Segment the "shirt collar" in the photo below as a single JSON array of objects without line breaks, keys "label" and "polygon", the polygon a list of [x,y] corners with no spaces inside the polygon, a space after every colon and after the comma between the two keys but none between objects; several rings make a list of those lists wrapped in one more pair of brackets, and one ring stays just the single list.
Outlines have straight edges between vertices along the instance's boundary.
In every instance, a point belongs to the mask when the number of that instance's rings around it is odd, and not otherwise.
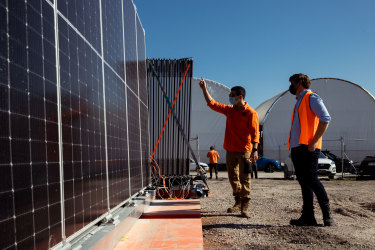
[{"label": "shirt collar", "polygon": [[300,93],[299,97],[296,97],[297,101],[302,99],[303,97],[306,93],[307,92],[312,90],[309,89],[308,89],[304,90],[304,91]]}]

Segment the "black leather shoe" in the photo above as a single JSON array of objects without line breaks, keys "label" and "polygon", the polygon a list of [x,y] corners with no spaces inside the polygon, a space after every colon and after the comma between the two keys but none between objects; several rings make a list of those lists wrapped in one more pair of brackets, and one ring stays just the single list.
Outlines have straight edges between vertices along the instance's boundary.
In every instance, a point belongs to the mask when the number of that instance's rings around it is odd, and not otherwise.
[{"label": "black leather shoe", "polygon": [[298,219],[294,219],[290,220],[290,225],[299,226],[316,226],[318,225],[314,216],[310,216],[308,217],[303,215]]}]

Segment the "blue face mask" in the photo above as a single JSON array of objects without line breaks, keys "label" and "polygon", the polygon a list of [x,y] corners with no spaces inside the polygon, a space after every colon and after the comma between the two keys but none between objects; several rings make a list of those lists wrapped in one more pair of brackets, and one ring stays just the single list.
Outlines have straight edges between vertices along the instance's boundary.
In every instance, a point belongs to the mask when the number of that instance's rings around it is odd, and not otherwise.
[{"label": "blue face mask", "polygon": [[229,97],[229,101],[232,105],[236,105],[237,103],[237,102],[234,97]]}]

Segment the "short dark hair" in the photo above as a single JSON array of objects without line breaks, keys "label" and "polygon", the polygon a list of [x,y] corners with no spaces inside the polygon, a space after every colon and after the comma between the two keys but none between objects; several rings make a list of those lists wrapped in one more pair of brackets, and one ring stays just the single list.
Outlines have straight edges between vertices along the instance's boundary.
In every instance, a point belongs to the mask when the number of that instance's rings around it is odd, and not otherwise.
[{"label": "short dark hair", "polygon": [[243,87],[239,86],[235,86],[231,88],[232,89],[230,90],[235,92],[237,96],[242,95],[245,100],[246,93],[245,89]]},{"label": "short dark hair", "polygon": [[301,81],[302,84],[305,89],[309,89],[311,85],[311,83],[310,78],[305,74],[300,73],[292,75],[289,79],[290,82],[299,83]]},{"label": "short dark hair", "polygon": [[216,147],[212,146],[211,145],[210,150],[214,150],[215,148]]}]

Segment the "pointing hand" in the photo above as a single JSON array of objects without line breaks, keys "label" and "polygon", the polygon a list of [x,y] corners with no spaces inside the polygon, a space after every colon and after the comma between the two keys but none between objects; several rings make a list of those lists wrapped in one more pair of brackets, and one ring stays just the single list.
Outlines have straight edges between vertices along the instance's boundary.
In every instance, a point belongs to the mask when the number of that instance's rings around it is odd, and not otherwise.
[{"label": "pointing hand", "polygon": [[206,83],[203,78],[202,76],[199,84],[202,89],[205,89],[206,87]]}]

